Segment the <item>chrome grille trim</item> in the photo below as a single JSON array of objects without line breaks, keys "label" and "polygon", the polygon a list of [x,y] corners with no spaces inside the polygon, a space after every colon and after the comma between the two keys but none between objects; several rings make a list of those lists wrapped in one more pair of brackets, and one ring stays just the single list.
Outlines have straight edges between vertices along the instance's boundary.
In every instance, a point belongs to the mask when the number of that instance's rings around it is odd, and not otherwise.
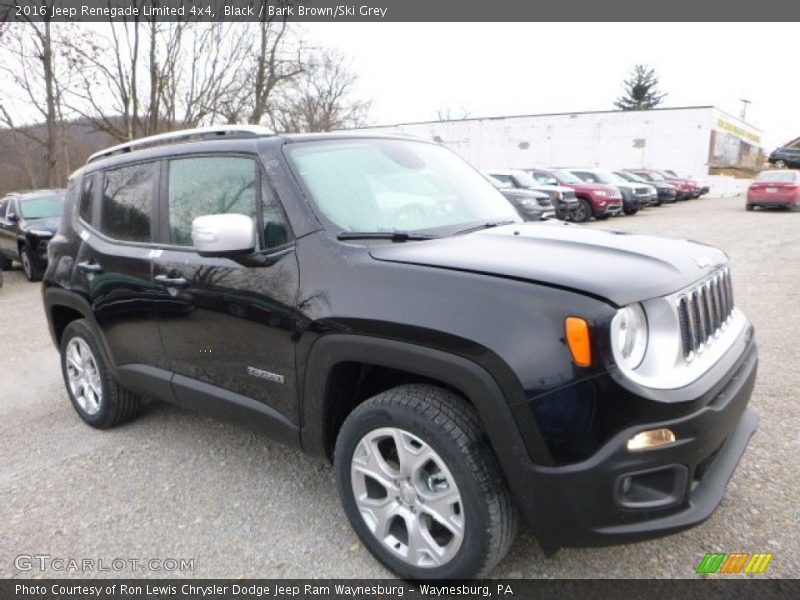
[{"label": "chrome grille trim", "polygon": [[728,324],[734,309],[730,271],[727,267],[722,269],[690,289],[678,295],[676,302],[680,326],[684,359],[688,362],[692,360],[717,338],[724,327]]}]

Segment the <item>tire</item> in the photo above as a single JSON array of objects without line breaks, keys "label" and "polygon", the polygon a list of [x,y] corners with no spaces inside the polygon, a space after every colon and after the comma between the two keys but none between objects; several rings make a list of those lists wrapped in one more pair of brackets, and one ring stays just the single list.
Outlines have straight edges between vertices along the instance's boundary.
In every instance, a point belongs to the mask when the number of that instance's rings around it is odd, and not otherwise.
[{"label": "tire", "polygon": [[74,408],[83,421],[94,428],[105,429],[119,425],[133,418],[138,412],[143,400],[140,397],[119,385],[112,377],[97,340],[84,318],[70,322],[62,336],[60,346],[62,373],[67,391]]},{"label": "tire", "polygon": [[750,204],[746,204],[746,211],[753,211],[754,209],[754,205]]},{"label": "tire", "polygon": [[639,210],[638,206],[637,208],[623,208],[623,213],[628,216],[631,216],[636,214]]},{"label": "tire", "polygon": [[787,167],[787,163],[784,160],[780,159],[775,161],[774,166],[778,169],[783,169]]},{"label": "tire", "polygon": [[13,265],[11,260],[5,257],[0,256],[0,270],[11,270]]},{"label": "tire", "polygon": [[20,261],[22,265],[23,272],[28,281],[33,282],[40,281],[42,278],[43,272],[36,264],[33,256],[27,244],[20,247]]},{"label": "tire", "polygon": [[[449,580],[470,578],[487,574],[506,554],[516,534],[517,522],[516,510],[496,459],[481,429],[477,414],[471,406],[454,393],[428,385],[404,385],[379,394],[360,405],[347,417],[339,433],[335,449],[334,466],[338,490],[349,521],[364,545],[389,570],[407,580]],[[409,535],[415,524],[419,526],[417,536]],[[382,482],[364,473],[376,473]],[[382,530],[381,538],[372,532]],[[431,518],[431,511],[440,516]]]},{"label": "tire", "polygon": [[572,217],[573,222],[586,222],[590,220],[593,214],[593,210],[591,205],[587,199],[583,198],[579,198],[579,204],[578,208],[574,209]]}]

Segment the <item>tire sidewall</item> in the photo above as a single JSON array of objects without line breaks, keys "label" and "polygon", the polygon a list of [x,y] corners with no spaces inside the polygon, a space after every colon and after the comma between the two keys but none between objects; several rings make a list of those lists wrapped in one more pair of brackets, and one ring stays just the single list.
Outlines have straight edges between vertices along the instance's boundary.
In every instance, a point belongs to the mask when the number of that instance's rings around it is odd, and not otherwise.
[{"label": "tire sidewall", "polygon": [[27,245],[23,245],[20,254],[20,261],[22,265],[22,269],[25,276],[29,281],[35,281],[35,276],[33,258]]},{"label": "tire sidewall", "polygon": [[[482,494],[470,471],[467,461],[455,442],[429,421],[411,409],[398,406],[384,406],[363,412],[343,426],[337,441],[334,465],[337,485],[344,510],[362,542],[378,561],[391,571],[406,580],[449,580],[469,578],[481,568],[484,558],[482,550],[489,545],[487,530],[479,525],[490,521],[490,517],[482,500]],[[460,549],[450,562],[441,567],[431,568],[414,567],[393,556],[367,527],[356,505],[351,483],[351,463],[353,454],[360,440],[369,432],[382,427],[391,427],[403,429],[417,436],[432,448],[445,462],[456,482],[461,496],[465,527],[464,536]]]},{"label": "tire sidewall", "polygon": [[[60,346],[60,354],[62,374],[67,392],[74,409],[83,421],[94,427],[103,427],[109,419],[111,407],[111,395],[112,391],[108,382],[108,369],[107,364],[95,337],[85,323],[80,320],[69,324],[63,334]],[[102,397],[99,411],[94,414],[89,414],[80,407],[73,394],[68,379],[66,361],[66,348],[70,341],[77,337],[85,341],[91,350],[100,375]]]}]

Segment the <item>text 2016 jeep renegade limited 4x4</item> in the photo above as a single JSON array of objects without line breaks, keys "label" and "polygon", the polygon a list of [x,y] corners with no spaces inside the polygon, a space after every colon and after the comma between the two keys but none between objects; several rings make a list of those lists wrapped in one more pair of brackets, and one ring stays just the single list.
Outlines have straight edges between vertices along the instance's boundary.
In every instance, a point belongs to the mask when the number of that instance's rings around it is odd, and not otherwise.
[{"label": "text 2016 jeep renegade limited 4x4", "polygon": [[759,419],[747,406],[755,380],[757,359],[752,326],[735,306],[726,256],[714,248],[686,241],[595,230],[564,223],[522,223],[515,210],[486,179],[441,145],[399,137],[346,134],[280,136],[245,127],[186,131],[133,142],[95,155],[70,179],[63,225],[52,241],[42,294],[53,338],[60,349],[64,379],[74,408],[87,424],[104,429],[129,419],[146,396],[261,426],[278,439],[332,459],[344,511],[365,546],[390,570],[409,579],[462,578],[488,572],[510,547],[521,514],[545,549],[636,540],[686,529],[708,518],[717,505]]}]

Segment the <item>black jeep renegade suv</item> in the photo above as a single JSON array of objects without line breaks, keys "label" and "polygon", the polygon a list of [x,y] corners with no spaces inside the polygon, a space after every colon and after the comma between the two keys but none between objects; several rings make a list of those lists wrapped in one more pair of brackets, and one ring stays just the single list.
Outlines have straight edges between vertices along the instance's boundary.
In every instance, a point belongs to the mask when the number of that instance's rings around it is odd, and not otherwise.
[{"label": "black jeep renegade suv", "polygon": [[661,535],[695,526],[713,513],[759,419],[747,406],[755,382],[757,359],[752,326],[734,304],[727,257],[719,250],[693,242],[587,229],[562,222],[523,223],[513,208],[486,179],[441,145],[399,137],[354,134],[270,135],[254,127],[195,130],[148,138],[99,153],[70,178],[63,224],[52,242],[42,293],[53,339],[60,349],[65,382],[74,408],[87,424],[104,429],[131,419],[146,396],[261,426],[277,439],[333,460],[338,488],[347,516],[366,547],[386,566],[404,578],[460,578],[488,572],[507,552],[521,515],[548,552],[567,545],[601,545]]}]

